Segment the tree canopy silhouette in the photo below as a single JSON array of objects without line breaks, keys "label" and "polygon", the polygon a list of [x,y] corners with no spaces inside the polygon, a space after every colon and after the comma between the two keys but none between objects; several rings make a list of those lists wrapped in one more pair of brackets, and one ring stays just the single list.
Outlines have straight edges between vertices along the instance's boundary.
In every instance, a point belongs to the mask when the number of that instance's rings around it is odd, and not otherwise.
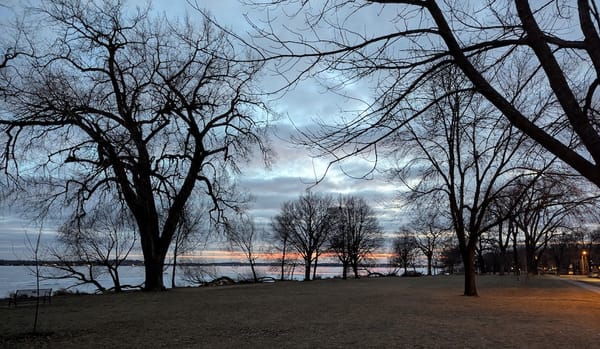
[{"label": "tree canopy silhouette", "polygon": [[239,201],[232,190],[231,175],[239,170],[238,165],[255,149],[267,154],[263,138],[266,122],[257,112],[260,105],[254,95],[253,80],[261,68],[260,64],[235,61],[236,57],[244,55],[232,38],[201,13],[193,20],[174,21],[151,14],[150,8],[130,8],[120,0],[104,1],[51,0],[40,3],[29,20],[38,24],[38,37],[29,32],[36,54],[13,57],[3,70],[0,121],[2,151],[0,155],[4,169],[16,182],[32,184],[45,206],[65,205],[83,217],[90,206],[109,192],[116,193],[130,211],[137,226],[145,264],[145,290],[163,290],[163,269],[166,255],[188,201],[194,193],[203,193],[213,202],[213,218],[219,219],[227,208],[238,208]]}]

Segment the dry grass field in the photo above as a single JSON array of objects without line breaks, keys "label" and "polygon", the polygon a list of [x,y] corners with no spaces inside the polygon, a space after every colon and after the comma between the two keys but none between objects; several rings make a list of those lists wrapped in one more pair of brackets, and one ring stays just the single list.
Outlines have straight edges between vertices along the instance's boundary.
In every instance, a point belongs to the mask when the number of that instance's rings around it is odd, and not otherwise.
[{"label": "dry grass field", "polygon": [[347,280],[325,280],[309,282],[281,282],[265,284],[178,289],[160,293],[134,293],[103,295],[53,297],[52,304],[41,307],[39,329],[44,335],[33,336],[26,333],[31,330],[34,306],[15,307],[0,306],[0,348],[309,348],[600,348],[600,294],[573,285],[554,277],[540,277],[518,280],[513,276],[483,276],[478,279],[480,297],[463,297],[461,275],[415,278],[390,278]]}]

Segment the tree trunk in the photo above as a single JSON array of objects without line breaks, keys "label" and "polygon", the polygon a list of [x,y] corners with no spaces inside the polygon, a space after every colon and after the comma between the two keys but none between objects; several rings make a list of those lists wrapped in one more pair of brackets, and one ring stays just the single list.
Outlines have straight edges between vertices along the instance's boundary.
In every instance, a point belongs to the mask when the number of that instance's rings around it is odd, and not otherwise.
[{"label": "tree trunk", "polygon": [[342,275],[342,279],[345,280],[347,279],[347,272],[349,265],[350,264],[346,261],[342,261],[343,270]]},{"label": "tree trunk", "polygon": [[507,263],[507,252],[505,247],[500,247],[500,257],[499,255],[500,261],[500,266],[498,271],[500,276],[504,276],[506,271]]},{"label": "tree trunk", "polygon": [[304,281],[310,281],[311,269],[311,257],[306,257],[305,260],[305,272]]},{"label": "tree trunk", "polygon": [[355,279],[358,279],[359,278],[358,269],[358,262],[353,262],[352,265],[354,276]]},{"label": "tree trunk", "polygon": [[255,261],[252,259],[250,259],[250,263],[251,271],[253,276],[253,280],[256,284],[258,281],[258,279],[255,268]]},{"label": "tree trunk", "polygon": [[118,272],[118,267],[116,266],[114,266],[111,271],[110,273],[113,281],[114,288],[114,292],[117,293],[121,292],[122,290],[122,288],[120,284],[120,278]]},{"label": "tree trunk", "polygon": [[465,271],[464,288],[464,296],[478,296],[476,284],[475,254],[475,244],[470,244],[465,250],[461,249],[461,253],[463,261]]},{"label": "tree trunk", "polygon": [[154,258],[146,257],[144,258],[145,270],[145,280],[144,291],[161,291],[165,290],[163,276],[164,258],[158,257]]},{"label": "tree trunk", "polygon": [[312,279],[314,280],[316,276],[316,272],[318,263],[318,260],[319,254],[316,254],[316,255],[313,267],[313,275]]},{"label": "tree trunk", "polygon": [[176,275],[177,257],[177,247],[176,247],[173,253],[173,263],[172,267],[171,284],[171,288],[175,288],[176,286]]},{"label": "tree trunk", "polygon": [[500,260],[500,267],[498,271],[500,276],[504,276],[507,269],[508,262],[507,253],[507,248],[510,241],[509,239],[511,226],[510,223],[508,228],[509,230],[506,235],[506,241],[503,237],[503,229],[504,225],[501,221],[498,226],[499,232],[498,240]]},{"label": "tree trunk", "polygon": [[433,257],[432,253],[428,253],[426,254],[427,260],[427,275],[431,276],[432,275],[432,263]]},{"label": "tree trunk", "polygon": [[286,252],[287,242],[287,238],[284,238],[283,245],[282,253],[281,268],[281,273],[280,280],[283,281],[284,281],[285,275],[285,268]]},{"label": "tree trunk", "polygon": [[538,262],[537,257],[535,252],[536,251],[531,248],[526,248],[527,269],[527,273],[530,275],[538,275]]},{"label": "tree trunk", "polygon": [[520,275],[520,267],[518,251],[517,240],[516,229],[515,231],[512,235],[513,249],[514,275]]}]

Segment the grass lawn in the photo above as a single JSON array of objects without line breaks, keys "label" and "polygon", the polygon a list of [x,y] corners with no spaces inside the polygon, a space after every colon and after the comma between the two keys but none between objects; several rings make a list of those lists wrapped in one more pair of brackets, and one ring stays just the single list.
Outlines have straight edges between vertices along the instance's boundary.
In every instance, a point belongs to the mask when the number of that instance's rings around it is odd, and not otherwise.
[{"label": "grass lawn", "polygon": [[51,305],[42,306],[38,326],[43,335],[34,336],[30,334],[35,306],[7,307],[7,302],[0,306],[0,347],[5,348],[229,348],[525,348],[600,348],[600,295],[554,277],[516,278],[512,276],[482,276],[478,278],[479,297],[462,297],[462,276],[437,276],[414,278],[388,278],[349,280],[324,280],[309,282],[281,282],[265,284],[179,289],[158,293],[134,293],[103,295],[53,297]]}]

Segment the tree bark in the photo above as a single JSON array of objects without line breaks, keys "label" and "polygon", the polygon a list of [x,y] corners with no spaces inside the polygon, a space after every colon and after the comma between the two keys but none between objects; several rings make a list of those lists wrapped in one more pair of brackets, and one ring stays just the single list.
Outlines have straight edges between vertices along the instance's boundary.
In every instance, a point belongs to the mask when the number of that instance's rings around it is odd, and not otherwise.
[{"label": "tree bark", "polygon": [[287,240],[287,236],[283,241],[282,256],[281,267],[281,271],[280,280],[283,281],[284,281],[285,275],[285,268],[286,254]]},{"label": "tree bark", "polygon": [[176,275],[177,257],[177,246],[173,252],[173,263],[172,267],[171,284],[171,288],[175,288],[176,286]]},{"label": "tree bark", "polygon": [[433,255],[431,253],[427,253],[426,255],[427,259],[427,275],[430,276],[432,275],[432,265]]},{"label": "tree bark", "polygon": [[475,244],[469,244],[465,250],[461,249],[461,253],[463,261],[465,271],[464,288],[464,296],[478,296],[476,281],[475,256]]},{"label": "tree bark", "polygon": [[526,248],[527,268],[527,273],[530,275],[538,275],[538,262],[536,254],[534,250],[530,248]]},{"label": "tree bark", "polygon": [[309,257],[305,258],[305,272],[304,281],[310,281],[311,269],[311,259],[312,258]]},{"label": "tree bark", "polygon": [[357,262],[353,262],[352,265],[353,272],[354,274],[354,278],[357,279],[359,278],[358,269],[358,264]]},{"label": "tree bark", "polygon": [[251,261],[253,262],[250,262],[251,271],[252,273],[254,282],[257,283],[258,281],[258,279],[255,268],[255,262]]},{"label": "tree bark", "polygon": [[343,266],[342,279],[345,280],[347,279],[347,272],[349,265],[350,264],[346,261],[343,261],[342,266]]},{"label": "tree bark", "polygon": [[145,270],[145,284],[143,290],[146,291],[164,291],[165,289],[163,277],[164,257],[159,256],[154,258],[151,256],[147,256],[144,258]]}]

